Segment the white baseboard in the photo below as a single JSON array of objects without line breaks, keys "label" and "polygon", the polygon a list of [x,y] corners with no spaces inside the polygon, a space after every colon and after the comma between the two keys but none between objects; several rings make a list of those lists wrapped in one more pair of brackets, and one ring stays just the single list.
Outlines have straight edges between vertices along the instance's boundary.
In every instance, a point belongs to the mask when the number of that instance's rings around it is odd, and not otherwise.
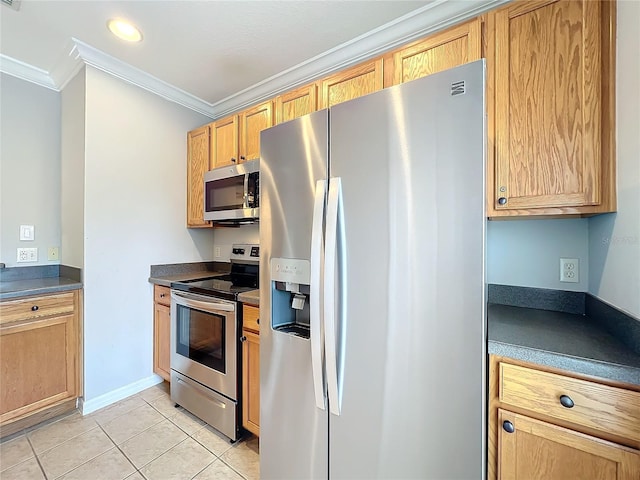
[{"label": "white baseboard", "polygon": [[79,402],[79,408],[83,415],[86,415],[98,410],[137,393],[145,389],[163,382],[163,379],[159,376],[155,374],[150,376],[92,399],[88,401],[81,398]]}]

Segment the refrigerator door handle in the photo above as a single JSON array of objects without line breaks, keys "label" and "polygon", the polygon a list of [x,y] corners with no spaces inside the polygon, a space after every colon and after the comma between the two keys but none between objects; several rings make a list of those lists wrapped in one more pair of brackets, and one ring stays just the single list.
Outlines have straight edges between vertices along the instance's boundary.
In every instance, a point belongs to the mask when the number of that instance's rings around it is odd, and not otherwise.
[{"label": "refrigerator door handle", "polygon": [[345,289],[344,244],[344,231],[342,207],[342,198],[341,177],[330,178],[326,219],[324,296],[325,340],[325,349],[327,384],[330,412],[336,416],[340,416],[341,400],[341,395],[339,391],[343,353],[342,348],[343,342],[339,339],[344,337],[345,333],[344,316],[344,306],[345,295],[341,295],[336,304],[336,289]]},{"label": "refrigerator door handle", "polygon": [[326,410],[325,401],[326,395],[323,376],[324,352],[324,334],[322,308],[322,261],[324,254],[323,229],[326,189],[326,180],[318,180],[316,185],[312,226],[310,266],[311,270],[310,287],[310,327],[311,355],[314,391],[317,409]]}]

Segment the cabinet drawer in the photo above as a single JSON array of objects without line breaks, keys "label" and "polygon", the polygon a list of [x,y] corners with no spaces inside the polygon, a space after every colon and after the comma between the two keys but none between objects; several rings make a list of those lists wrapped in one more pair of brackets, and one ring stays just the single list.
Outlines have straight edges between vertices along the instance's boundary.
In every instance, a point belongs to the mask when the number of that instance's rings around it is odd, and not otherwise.
[{"label": "cabinet drawer", "polygon": [[[640,393],[556,374],[544,372],[500,362],[499,400],[506,405],[510,405],[604,432],[614,432],[618,435],[636,441],[640,441]],[[573,403],[572,407],[562,406],[561,396],[567,396]]]},{"label": "cabinet drawer", "polygon": [[247,305],[243,305],[243,328],[249,330],[259,333],[259,308],[252,306]]},{"label": "cabinet drawer", "polygon": [[155,285],[154,288],[154,302],[168,306],[170,306],[170,288],[165,286]]},{"label": "cabinet drawer", "polygon": [[0,323],[3,324],[18,321],[55,315],[72,313],[74,310],[74,292],[66,292],[66,293],[24,298],[0,302]]}]

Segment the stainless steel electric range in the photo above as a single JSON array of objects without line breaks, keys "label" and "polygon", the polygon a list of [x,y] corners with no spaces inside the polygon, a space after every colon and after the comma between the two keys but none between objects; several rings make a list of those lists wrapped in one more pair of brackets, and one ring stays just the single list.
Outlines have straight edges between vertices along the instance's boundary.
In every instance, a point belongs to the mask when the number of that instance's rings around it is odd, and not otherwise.
[{"label": "stainless steel electric range", "polygon": [[233,245],[231,256],[231,270],[229,274],[191,281],[175,282],[171,284],[171,399],[234,441],[239,438],[241,431],[241,355],[240,338],[242,329],[241,320],[241,310],[238,306],[237,299],[238,294],[257,288],[259,275],[259,245]]}]

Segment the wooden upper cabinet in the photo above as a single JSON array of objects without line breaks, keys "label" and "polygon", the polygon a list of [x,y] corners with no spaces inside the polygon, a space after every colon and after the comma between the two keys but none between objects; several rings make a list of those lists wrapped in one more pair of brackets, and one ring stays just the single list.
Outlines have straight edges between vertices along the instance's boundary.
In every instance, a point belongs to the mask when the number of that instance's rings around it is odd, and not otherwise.
[{"label": "wooden upper cabinet", "polygon": [[319,82],[321,91],[320,102],[320,109],[326,108],[349,100],[381,90],[383,87],[383,60],[380,58],[357,66],[345,71],[340,72],[325,79]]},{"label": "wooden upper cabinet", "polygon": [[232,165],[237,163],[239,159],[238,150],[238,115],[234,115],[218,120],[211,125],[211,169],[227,165]]},{"label": "wooden upper cabinet", "polygon": [[204,221],[204,173],[208,171],[211,167],[210,162],[210,125],[206,125],[187,133],[187,227],[211,227],[210,222]]},{"label": "wooden upper cabinet", "polygon": [[308,114],[317,110],[317,86],[314,84],[305,86],[281,95],[276,98],[276,125]]},{"label": "wooden upper cabinet", "polygon": [[240,113],[239,117],[240,119],[240,162],[257,159],[260,157],[260,132],[265,129],[273,126],[273,116],[272,101],[268,101]]},{"label": "wooden upper cabinet", "polygon": [[589,478],[605,480],[636,480],[640,471],[640,452],[632,449],[521,415],[500,409],[499,414],[498,465],[498,478],[518,480],[553,479],[584,479]]},{"label": "wooden upper cabinet", "polygon": [[[489,120],[489,187],[489,215],[588,214],[615,210],[614,93],[615,55],[615,2],[589,0],[514,2],[489,14],[487,51],[488,79],[494,83],[487,88],[495,97],[489,101],[489,116],[495,113],[495,118]],[[492,157],[491,146],[495,149]]]},{"label": "wooden upper cabinet", "polygon": [[395,52],[393,56],[393,84],[396,85],[480,59],[482,55],[481,48],[481,39],[482,25],[480,17],[469,22],[454,27],[442,32],[432,35],[425,39],[407,46]]}]

